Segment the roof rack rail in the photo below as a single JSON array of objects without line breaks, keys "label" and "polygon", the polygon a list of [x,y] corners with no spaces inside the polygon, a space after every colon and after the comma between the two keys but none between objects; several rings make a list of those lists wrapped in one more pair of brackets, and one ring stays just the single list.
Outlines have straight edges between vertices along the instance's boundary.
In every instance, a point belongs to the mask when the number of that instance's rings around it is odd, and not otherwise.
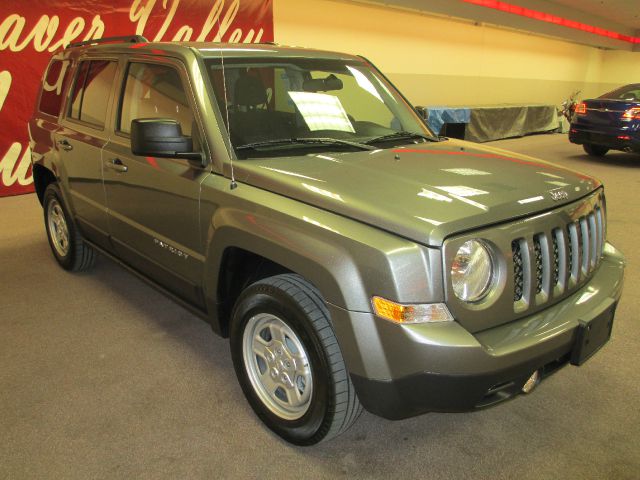
[{"label": "roof rack rail", "polygon": [[149,42],[144,36],[138,35],[133,35],[131,36],[121,36],[107,37],[96,39],[92,39],[80,42],[70,43],[66,48],[72,48],[90,45],[106,43],[115,43],[119,42],[124,43],[138,43]]}]

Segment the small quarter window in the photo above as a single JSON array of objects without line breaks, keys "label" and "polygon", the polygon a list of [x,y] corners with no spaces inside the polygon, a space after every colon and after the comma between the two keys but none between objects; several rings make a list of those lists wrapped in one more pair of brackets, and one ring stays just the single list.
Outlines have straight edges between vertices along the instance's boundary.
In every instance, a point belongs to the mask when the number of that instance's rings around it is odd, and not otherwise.
[{"label": "small quarter window", "polygon": [[70,63],[67,61],[53,60],[48,69],[43,82],[39,108],[41,112],[57,117],[60,113],[64,94],[68,80],[68,74]]}]

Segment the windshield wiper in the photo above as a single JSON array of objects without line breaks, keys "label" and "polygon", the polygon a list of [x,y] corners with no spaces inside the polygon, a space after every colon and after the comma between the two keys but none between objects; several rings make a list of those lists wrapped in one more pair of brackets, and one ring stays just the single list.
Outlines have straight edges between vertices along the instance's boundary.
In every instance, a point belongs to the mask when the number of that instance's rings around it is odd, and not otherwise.
[{"label": "windshield wiper", "polygon": [[345,145],[364,150],[372,150],[375,148],[366,144],[341,139],[327,138],[308,138],[303,138],[274,139],[249,143],[235,147],[236,150],[255,149],[262,147],[289,145],[311,145],[315,144],[324,145]]},{"label": "windshield wiper", "polygon": [[418,133],[406,131],[398,131],[393,133],[380,136],[366,141],[365,143],[369,144],[383,141],[399,139],[414,139],[419,138],[424,139],[428,141],[436,142],[443,141],[439,138],[433,137],[426,135]]}]

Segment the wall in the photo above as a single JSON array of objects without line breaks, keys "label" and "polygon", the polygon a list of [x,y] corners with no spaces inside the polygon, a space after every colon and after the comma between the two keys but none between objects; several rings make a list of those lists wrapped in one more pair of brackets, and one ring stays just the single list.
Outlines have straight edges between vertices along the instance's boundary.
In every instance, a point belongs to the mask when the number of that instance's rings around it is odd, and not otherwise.
[{"label": "wall", "polygon": [[[415,105],[450,104],[540,103],[559,104],[574,90],[581,90],[583,98],[601,93],[611,84],[618,85],[631,82],[629,75],[623,75],[626,63],[633,58],[640,58],[638,53],[609,51],[528,34],[422,14],[415,12],[336,0],[274,0],[275,39],[278,43],[341,51],[365,55],[385,72]],[[608,72],[609,64],[615,66],[615,72]]]},{"label": "wall", "polygon": [[605,59],[600,79],[601,83],[600,87],[602,92],[609,91],[623,84],[630,83],[640,83],[640,52],[614,51],[607,51],[605,54]]}]

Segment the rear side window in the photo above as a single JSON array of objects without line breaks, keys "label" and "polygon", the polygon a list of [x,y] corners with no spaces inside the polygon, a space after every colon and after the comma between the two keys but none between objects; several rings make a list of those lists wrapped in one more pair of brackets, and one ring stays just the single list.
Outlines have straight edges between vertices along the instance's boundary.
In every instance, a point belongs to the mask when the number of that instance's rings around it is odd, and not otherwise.
[{"label": "rear side window", "polygon": [[194,119],[181,79],[177,70],[169,66],[153,64],[131,63],[128,68],[119,121],[119,130],[124,133],[130,133],[131,121],[135,119],[146,118],[172,118],[180,123],[183,135],[190,136]]},{"label": "rear side window", "polygon": [[42,87],[39,109],[43,113],[57,117],[60,113],[63,100],[63,96],[66,90],[69,75],[68,74],[70,63],[69,61],[53,60],[46,73]]},{"label": "rear side window", "polygon": [[607,93],[598,98],[609,99],[616,99],[634,101],[640,100],[640,85],[628,85]]},{"label": "rear side window", "polygon": [[71,96],[69,117],[92,125],[100,128],[104,127],[108,102],[116,70],[116,62],[103,60],[81,62]]}]

